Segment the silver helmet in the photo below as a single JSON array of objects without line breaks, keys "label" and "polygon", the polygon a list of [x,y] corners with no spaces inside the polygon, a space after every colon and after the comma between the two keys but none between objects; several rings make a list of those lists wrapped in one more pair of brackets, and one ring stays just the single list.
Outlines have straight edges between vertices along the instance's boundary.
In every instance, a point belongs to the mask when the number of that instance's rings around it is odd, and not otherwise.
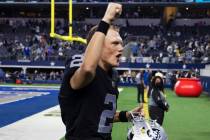
[{"label": "silver helmet", "polygon": [[127,140],[168,140],[167,136],[162,126],[161,126],[154,120],[147,121],[145,118],[137,113],[131,113],[132,118],[131,121],[133,125],[128,131]]}]

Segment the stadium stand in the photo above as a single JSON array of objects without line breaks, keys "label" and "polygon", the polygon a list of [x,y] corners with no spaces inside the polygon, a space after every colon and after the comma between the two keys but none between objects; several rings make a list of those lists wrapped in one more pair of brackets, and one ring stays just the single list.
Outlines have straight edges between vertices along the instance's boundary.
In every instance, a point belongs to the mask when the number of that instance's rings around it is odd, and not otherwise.
[{"label": "stadium stand", "polygon": [[[149,0],[122,0],[123,3],[130,2],[126,5],[126,9],[117,23],[121,28],[121,34],[124,40],[125,46],[120,69],[121,77],[127,73],[131,73],[131,71],[125,71],[125,68],[131,68],[135,70],[140,68],[145,70],[147,65],[155,71],[160,69],[166,73],[170,70],[169,78],[178,69],[185,72],[189,70],[195,71],[206,67],[204,65],[210,62],[210,38],[209,34],[210,30],[210,20],[206,17],[210,17],[210,13],[207,5],[201,8],[191,7],[190,5],[178,7],[175,17],[169,17],[173,20],[166,21],[164,18],[165,10],[164,6],[155,6],[145,5],[141,6],[131,4],[137,2],[153,2]],[[72,55],[76,53],[84,53],[85,45],[75,42],[68,42],[57,39],[53,39],[49,37],[50,26],[49,11],[46,5],[40,5],[42,11],[32,6],[37,3],[46,2],[50,4],[48,0],[17,0],[12,3],[7,2],[8,5],[4,6],[1,12],[0,25],[0,64],[7,67],[2,68],[6,73],[6,81],[13,81],[14,77],[22,79],[27,83],[32,81],[49,80],[50,82],[57,81],[58,84],[62,78],[65,61]],[[98,19],[104,13],[98,12],[100,8],[104,9],[106,4],[93,5],[92,0],[74,1],[75,7],[73,27],[74,31],[73,34],[85,37],[90,28],[97,23]],[[60,10],[61,8],[66,9],[61,4],[57,11],[56,28],[56,32],[65,36],[68,31],[67,10]],[[8,11],[8,7],[18,2],[24,2],[15,8],[18,11]],[[23,5],[31,2],[35,3],[27,8]],[[77,3],[83,2],[82,7],[78,7]],[[175,2],[186,2],[182,0],[172,1]],[[68,2],[65,0],[59,0],[58,2]],[[8,67],[13,67],[13,69],[8,70]],[[166,3],[171,1],[160,1]],[[128,80],[122,80],[123,83]],[[106,1],[97,1],[100,2],[108,2]],[[133,77],[136,76],[134,71]],[[28,9],[31,8],[33,12]],[[157,0],[155,2],[161,2]]]}]

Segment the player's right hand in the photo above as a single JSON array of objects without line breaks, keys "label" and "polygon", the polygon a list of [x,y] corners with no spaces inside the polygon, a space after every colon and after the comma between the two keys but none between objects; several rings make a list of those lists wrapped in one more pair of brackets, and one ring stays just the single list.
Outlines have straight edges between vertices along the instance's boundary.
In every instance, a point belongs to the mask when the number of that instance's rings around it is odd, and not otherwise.
[{"label": "player's right hand", "polygon": [[122,9],[122,5],[117,3],[109,3],[104,16],[102,20],[110,24],[111,22],[115,20],[115,19],[121,15]]}]

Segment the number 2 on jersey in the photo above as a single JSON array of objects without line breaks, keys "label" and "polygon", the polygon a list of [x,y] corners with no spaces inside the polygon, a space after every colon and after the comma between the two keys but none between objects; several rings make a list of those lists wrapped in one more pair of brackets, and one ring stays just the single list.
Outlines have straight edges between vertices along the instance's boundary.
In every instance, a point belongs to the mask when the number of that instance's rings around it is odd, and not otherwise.
[{"label": "number 2 on jersey", "polygon": [[107,126],[106,123],[107,118],[113,119],[112,118],[114,117],[116,110],[116,95],[108,94],[107,93],[105,100],[105,102],[103,103],[107,104],[111,103],[112,105],[112,110],[104,110],[101,115],[99,124],[98,128],[98,132],[101,133],[110,133],[112,128],[112,123],[109,123]]},{"label": "number 2 on jersey", "polygon": [[72,58],[72,60],[70,64],[70,68],[74,67],[78,67],[82,64],[83,58],[83,56],[81,55],[74,55]]}]

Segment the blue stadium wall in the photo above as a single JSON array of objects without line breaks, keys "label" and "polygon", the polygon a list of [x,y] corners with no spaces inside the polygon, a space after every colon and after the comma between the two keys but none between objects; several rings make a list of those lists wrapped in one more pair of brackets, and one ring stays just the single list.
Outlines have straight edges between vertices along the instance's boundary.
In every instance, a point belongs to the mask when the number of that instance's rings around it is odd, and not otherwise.
[{"label": "blue stadium wall", "polygon": [[[63,67],[64,65],[64,61],[54,61],[54,62],[53,66],[51,65],[52,61],[33,62],[23,62],[11,61],[5,60],[7,61],[1,61],[0,65],[9,66],[7,65],[13,66],[11,65],[22,66],[49,66],[49,68],[54,66],[59,66]],[[181,64],[151,64],[151,63],[149,64],[151,69],[183,69],[183,65]],[[146,68],[148,64],[149,63],[121,63],[119,68],[133,68],[137,69],[140,68]],[[205,77],[201,76],[201,80],[203,87],[204,91],[209,93],[210,96],[210,77]],[[186,64],[186,69],[191,69],[196,68],[201,69],[205,68],[205,64]],[[58,84],[62,82],[60,81],[55,81],[49,80],[43,81],[39,80],[41,81],[22,81],[26,83],[28,82],[35,83],[45,83],[45,84],[49,83]],[[118,85],[123,86],[135,86],[135,83],[121,83]],[[170,86],[171,88],[170,84],[166,84],[165,86],[169,88]],[[11,81],[6,81],[9,82],[13,82]]]},{"label": "blue stadium wall", "polygon": [[[183,69],[183,64],[170,64],[162,63],[164,64],[156,63],[120,63],[119,69],[120,68],[146,68],[148,66],[152,69]],[[2,60],[4,61],[0,61],[0,65],[9,66],[65,66],[65,62],[63,61],[41,61],[24,62],[20,62],[9,60]],[[186,64],[186,69],[191,69],[196,68],[201,69],[205,68],[205,64]],[[52,64],[52,62],[53,62],[53,65]]]}]

